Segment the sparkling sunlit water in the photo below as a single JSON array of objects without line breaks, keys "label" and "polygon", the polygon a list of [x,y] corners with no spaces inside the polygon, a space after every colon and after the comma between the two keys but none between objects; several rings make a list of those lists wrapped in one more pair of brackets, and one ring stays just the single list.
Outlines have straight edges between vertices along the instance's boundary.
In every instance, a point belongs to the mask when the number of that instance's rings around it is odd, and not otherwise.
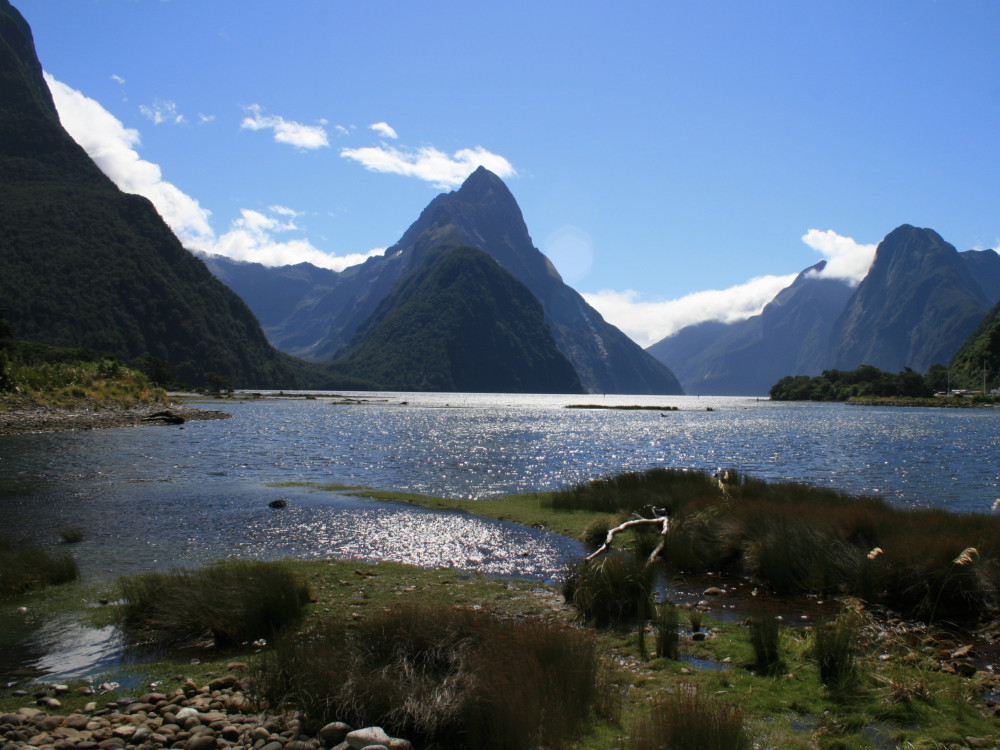
[{"label": "sparkling sunlit water", "polygon": [[[830,404],[782,404],[735,398],[441,394],[356,394],[364,403],[346,404],[330,400],[263,400],[225,404],[235,419],[142,428],[0,437],[0,535],[55,545],[59,526],[78,526],[86,538],[71,548],[87,579],[196,564],[226,556],[387,559],[433,567],[441,566],[551,579],[583,551],[577,542],[517,525],[275,484],[294,482],[352,485],[478,499],[507,493],[556,488],[601,475],[656,466],[736,469],[769,479],[792,479],[886,497],[900,504],[988,512],[1000,493],[1000,411],[872,408]],[[39,644],[35,667],[68,677],[91,672],[118,657],[105,634],[68,629],[61,631],[61,651]],[[567,404],[676,405],[679,411],[577,410]],[[287,499],[284,509],[268,508],[269,501]]]}]

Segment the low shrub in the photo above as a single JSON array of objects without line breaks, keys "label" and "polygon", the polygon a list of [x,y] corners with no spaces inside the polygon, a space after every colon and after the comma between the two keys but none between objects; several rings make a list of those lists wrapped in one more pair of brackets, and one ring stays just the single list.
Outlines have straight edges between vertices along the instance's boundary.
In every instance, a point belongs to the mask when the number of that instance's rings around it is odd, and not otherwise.
[{"label": "low shrub", "polygon": [[420,745],[481,748],[563,747],[582,730],[600,699],[600,661],[592,633],[545,622],[502,620],[486,612],[451,608],[406,607],[383,612],[349,625],[339,620],[327,620],[308,633],[281,638],[254,671],[255,686],[273,707],[282,706],[303,712],[308,726],[313,729],[335,719],[357,726],[379,725],[395,736],[404,736]]},{"label": "low shrub", "polygon": [[562,589],[565,601],[571,604],[589,621],[600,627],[630,623],[647,619],[652,615],[654,605],[652,598],[656,570],[639,557],[618,553],[610,553],[591,560],[581,560],[571,565],[565,577]]},{"label": "low shrub", "polygon": [[78,576],[78,567],[74,559],[68,555],[51,552],[41,547],[33,545],[16,545],[6,540],[0,539],[0,598],[15,596],[36,587],[65,583],[75,580]]},{"label": "low shrub", "polygon": [[734,704],[714,697],[706,697],[694,690],[685,690],[682,684],[677,692],[661,697],[633,729],[627,747],[631,750],[659,750],[664,747],[673,750],[747,750],[753,747],[753,739],[745,724],[742,708]]},{"label": "low shrub", "polygon": [[302,609],[311,597],[308,584],[295,575],[287,563],[246,560],[232,560],[212,564],[199,570],[146,574],[123,578],[119,582],[118,624],[128,643],[168,647],[204,643],[208,638],[216,647],[230,647],[273,636],[301,618]]},{"label": "low shrub", "polygon": [[814,631],[813,657],[818,667],[821,681],[830,689],[841,689],[851,686],[856,681],[859,650],[860,625],[856,617],[850,614],[844,614],[832,623],[820,623]]}]

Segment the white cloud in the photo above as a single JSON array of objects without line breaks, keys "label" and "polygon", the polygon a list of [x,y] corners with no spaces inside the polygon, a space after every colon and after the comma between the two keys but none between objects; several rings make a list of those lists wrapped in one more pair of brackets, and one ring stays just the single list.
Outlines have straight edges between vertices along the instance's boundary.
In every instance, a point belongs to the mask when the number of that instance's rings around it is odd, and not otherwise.
[{"label": "white cloud", "polygon": [[141,142],[139,131],[127,128],[97,102],[45,74],[64,128],[86,151],[104,173],[123,191],[142,195],[152,202],[163,219],[186,247],[268,265],[279,265],[305,262],[339,271],[385,252],[383,248],[342,256],[331,256],[317,249],[306,239],[275,240],[275,235],[300,229],[295,221],[302,214],[286,206],[272,206],[265,212],[244,209],[225,234],[218,238],[209,223],[210,212],[171,183],[164,181],[159,166],[141,159],[135,149]]},{"label": "white cloud", "polygon": [[86,151],[108,177],[124,191],[141,195],[153,202],[160,214],[184,244],[199,245],[212,238],[213,233],[208,221],[209,211],[200,207],[199,203],[172,184],[163,180],[159,166],[141,159],[135,149],[141,142],[139,131],[127,128],[96,101],[58,81],[46,72],[45,77],[51,91],[63,126]]},{"label": "white cloud", "polygon": [[216,115],[206,115],[200,112],[198,115],[199,120],[199,124],[206,124],[212,122],[216,119]]},{"label": "white cloud", "polygon": [[323,124],[312,126],[292,121],[274,115],[264,116],[262,107],[257,104],[252,104],[244,110],[250,114],[241,121],[241,129],[260,130],[269,129],[273,131],[275,141],[291,145],[299,149],[310,150],[329,146],[329,140]]},{"label": "white cloud", "polygon": [[110,76],[111,80],[112,80],[119,84],[123,84],[125,83],[125,79],[117,74],[113,74]]},{"label": "white cloud", "polygon": [[175,102],[156,99],[152,105],[139,105],[140,112],[155,124],[167,123],[182,124],[186,122],[185,117],[177,112],[177,107]]},{"label": "white cloud", "polygon": [[827,261],[827,266],[817,275],[821,278],[839,279],[855,286],[867,275],[874,258],[877,244],[861,245],[851,238],[842,236],[832,230],[822,231],[811,228],[802,238],[803,242],[823,255]]},{"label": "white cloud", "polygon": [[370,125],[370,129],[374,131],[383,137],[395,140],[398,139],[398,133],[390,126],[385,122],[383,121]]},{"label": "white cloud", "polygon": [[383,254],[386,248],[377,248],[364,253],[357,253],[344,256],[332,256],[317,249],[306,239],[296,238],[279,242],[274,235],[298,229],[294,221],[299,213],[285,207],[271,206],[266,213],[242,208],[241,216],[232,223],[231,228],[205,251],[238,260],[260,263],[267,266],[291,265],[304,262],[337,271],[362,262],[370,257]]},{"label": "white cloud", "polygon": [[411,176],[431,183],[436,187],[444,189],[458,187],[477,167],[482,166],[501,177],[516,176],[516,171],[507,159],[477,146],[473,149],[461,149],[450,156],[433,147],[426,146],[415,150],[404,150],[382,145],[381,146],[342,150],[340,156],[359,162],[370,171]]},{"label": "white cloud", "polygon": [[736,322],[760,313],[764,306],[795,279],[796,274],[782,276],[762,276],[724,290],[708,290],[694,293],[670,301],[643,301],[638,292],[631,290],[621,292],[608,290],[582,295],[605,318],[644,348],[687,326],[707,321]]}]

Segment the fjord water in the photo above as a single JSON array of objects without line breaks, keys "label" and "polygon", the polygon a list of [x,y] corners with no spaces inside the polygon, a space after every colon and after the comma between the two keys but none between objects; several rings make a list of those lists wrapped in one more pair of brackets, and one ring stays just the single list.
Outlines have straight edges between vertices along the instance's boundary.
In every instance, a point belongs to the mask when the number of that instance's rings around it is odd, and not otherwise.
[{"label": "fjord water", "polygon": [[[373,501],[281,483],[339,484],[478,499],[509,493],[558,488],[597,476],[657,466],[737,470],[769,479],[790,479],[885,497],[900,504],[988,512],[1000,492],[1000,414],[996,410],[881,408],[732,398],[462,394],[354,394],[357,404],[331,399],[265,399],[224,403],[234,419],[154,427],[0,437],[0,509],[6,534],[49,544],[61,525],[84,529],[85,540],[72,548],[87,575],[103,576],[196,563],[227,556],[292,557],[352,556],[552,578],[579,549],[574,542],[512,525]],[[568,409],[569,404],[676,406],[678,411]],[[286,498],[288,506],[276,512],[267,503]]]},{"label": "fjord water", "polygon": [[[478,499],[509,493],[558,488],[602,475],[657,466],[704,469],[735,469],[769,479],[791,479],[886,497],[899,504],[987,512],[1000,494],[1000,414],[995,410],[872,408],[837,404],[781,403],[742,398],[587,396],[521,396],[486,394],[352,394],[358,403],[329,398],[277,398],[223,403],[235,418],[165,426],[0,437],[0,519],[3,536],[56,546],[60,526],[81,528],[85,539],[70,548],[86,580],[194,565],[228,556],[379,559],[546,579],[558,577],[568,561],[584,552],[579,543],[539,530],[473,517],[351,497],[335,491],[315,491],[309,484],[348,485]],[[59,680],[111,671],[121,679],[120,650],[109,633],[56,622],[44,623],[41,630],[14,622],[0,624],[2,631],[25,627],[14,664],[0,659],[0,676],[27,665]],[[569,409],[570,404],[677,406],[677,411]],[[284,509],[268,507],[276,499],[287,500]]]}]

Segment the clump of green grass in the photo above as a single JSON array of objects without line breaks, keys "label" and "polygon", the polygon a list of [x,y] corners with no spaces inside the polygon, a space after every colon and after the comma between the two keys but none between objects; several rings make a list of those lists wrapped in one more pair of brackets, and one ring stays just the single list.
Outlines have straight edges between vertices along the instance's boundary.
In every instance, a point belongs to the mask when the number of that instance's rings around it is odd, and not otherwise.
[{"label": "clump of green grass", "polygon": [[773,613],[766,608],[760,608],[748,617],[749,636],[754,655],[753,669],[760,675],[773,675],[779,673],[784,667],[780,652],[780,625]]},{"label": "clump of green grass", "polygon": [[664,747],[673,750],[750,750],[753,746],[753,739],[745,724],[743,712],[738,705],[713,697],[706,697],[695,689],[686,689],[686,685],[680,685],[674,693],[662,696],[654,704],[651,710],[637,724],[632,731],[627,747],[631,750],[659,750]]},{"label": "clump of green grass", "polygon": [[129,644],[165,647],[204,644],[208,638],[215,647],[232,647],[263,638],[270,638],[301,618],[303,608],[310,599],[310,587],[286,563],[245,560],[217,562],[196,571],[179,571],[167,574],[155,573],[122,578],[118,581],[120,602],[117,611],[117,623]]},{"label": "clump of green grass", "polygon": [[562,590],[565,601],[573,605],[586,620],[600,627],[630,623],[650,618],[654,606],[652,598],[655,576],[655,568],[646,564],[645,560],[636,556],[619,553],[612,553],[589,560],[580,560],[571,565],[564,580]]},{"label": "clump of green grass", "polygon": [[17,545],[0,538],[0,598],[15,596],[37,587],[60,584],[75,580],[78,576],[78,568],[74,559],[68,555],[51,552],[37,545]]},{"label": "clump of green grass", "polygon": [[834,623],[821,623],[814,629],[813,657],[818,667],[821,681],[826,686],[835,690],[846,688],[854,684],[858,677],[858,663],[860,634],[860,623],[854,614],[843,614]]},{"label": "clump of green grass", "polygon": [[679,657],[679,616],[677,607],[672,604],[661,604],[656,609],[656,615],[654,621],[654,628],[656,636],[656,651],[657,657],[676,661]]},{"label": "clump of green grass", "polygon": [[334,719],[358,726],[380,725],[393,735],[404,736],[421,745],[480,748],[563,747],[583,730],[596,707],[601,706],[601,665],[593,635],[584,630],[543,622],[499,618],[484,611],[446,607],[405,606],[377,613],[349,625],[341,620],[327,620],[309,632],[280,639],[273,650],[265,654],[254,676],[257,689],[271,704],[303,711],[309,725],[316,727]]}]

